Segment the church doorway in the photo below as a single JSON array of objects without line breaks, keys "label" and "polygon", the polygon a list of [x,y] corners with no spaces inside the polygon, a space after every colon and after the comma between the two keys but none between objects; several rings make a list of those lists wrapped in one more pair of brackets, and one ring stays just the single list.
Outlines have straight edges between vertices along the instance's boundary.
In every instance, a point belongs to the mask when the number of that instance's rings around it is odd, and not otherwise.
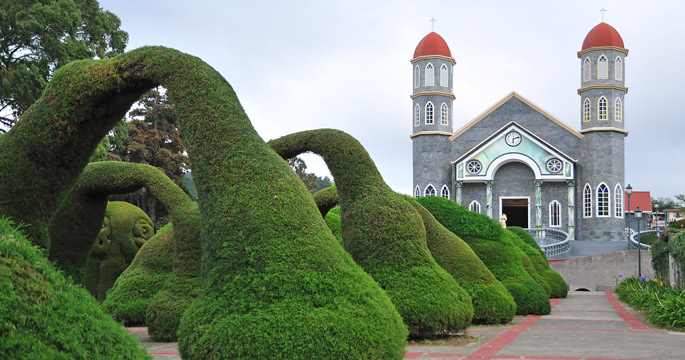
[{"label": "church doorway", "polygon": [[500,198],[502,213],[506,214],[507,218],[506,222],[507,226],[516,226],[524,228],[529,228],[529,198]]}]

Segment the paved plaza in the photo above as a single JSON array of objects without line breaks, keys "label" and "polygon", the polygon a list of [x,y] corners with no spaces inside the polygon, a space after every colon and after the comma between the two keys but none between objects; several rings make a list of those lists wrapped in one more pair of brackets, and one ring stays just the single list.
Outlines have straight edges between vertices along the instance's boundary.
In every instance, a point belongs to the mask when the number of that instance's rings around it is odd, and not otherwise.
[{"label": "paved plaza", "polygon": [[[435,360],[439,359],[474,360],[506,359],[537,360],[666,360],[685,359],[685,333],[662,330],[644,322],[644,317],[617,300],[612,292],[579,292],[571,291],[566,299],[552,299],[552,311],[550,315],[517,317],[511,325],[492,327],[473,327],[466,333],[470,338],[461,346],[451,346],[439,340],[427,345],[411,345],[406,348],[405,359]],[[130,332],[138,336],[142,344],[156,360],[180,359],[176,343],[156,343],[151,341],[145,328],[129,328]]]}]

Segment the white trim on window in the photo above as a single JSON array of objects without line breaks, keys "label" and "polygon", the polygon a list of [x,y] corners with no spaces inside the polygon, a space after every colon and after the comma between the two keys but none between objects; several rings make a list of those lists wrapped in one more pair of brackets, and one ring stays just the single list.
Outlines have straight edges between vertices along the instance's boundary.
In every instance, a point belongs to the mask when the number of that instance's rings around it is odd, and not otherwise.
[{"label": "white trim on window", "polygon": [[586,218],[592,217],[592,190],[589,184],[584,185],[583,196],[583,217]]},{"label": "white trim on window", "polygon": [[598,120],[607,120],[608,116],[608,105],[607,98],[603,96],[601,96],[598,100]]},{"label": "white trim on window", "polygon": [[591,103],[588,97],[584,100],[583,107],[583,122],[589,122],[591,119]]},{"label": "white trim on window", "polygon": [[449,193],[449,189],[447,185],[443,185],[443,187],[441,189],[441,193],[440,195],[441,197],[449,199],[450,198]]},{"label": "white trim on window", "polygon": [[426,103],[425,108],[425,123],[426,125],[430,125],[434,124],[434,107],[433,103],[429,101],[429,102]]},{"label": "white trim on window", "polygon": [[420,197],[421,193],[419,186],[417,185],[415,189],[414,196],[416,198]]},{"label": "white trim on window", "polygon": [[559,201],[555,200],[553,200],[549,205],[549,226],[552,227],[561,227],[561,205]]},{"label": "white trim on window", "polygon": [[424,196],[436,196],[436,191],[435,187],[432,184],[428,184],[424,190]]},{"label": "white trim on window", "polygon": [[609,217],[610,215],[611,204],[611,200],[610,192],[608,186],[604,183],[600,183],[596,190],[596,217]]},{"label": "white trim on window", "polygon": [[608,79],[608,59],[604,54],[600,55],[597,61],[598,65],[597,64],[598,70],[596,71],[598,71],[597,75],[598,79]]},{"label": "white trim on window", "polygon": [[420,107],[418,103],[416,105],[415,103],[414,116],[414,126],[416,127],[420,126]]},{"label": "white trim on window", "polygon": [[622,80],[622,60],[620,56],[617,56],[615,59],[615,80]]},{"label": "white trim on window", "polygon": [[587,81],[591,80],[591,62],[589,57],[586,57],[583,63],[583,81]]},{"label": "white trim on window", "polygon": [[447,104],[443,102],[441,105],[441,125],[448,126],[448,108]]},{"label": "white trim on window", "polygon": [[433,86],[434,84],[434,68],[432,64],[428,63],[425,68],[425,86]]},{"label": "white trim on window", "polygon": [[415,66],[414,75],[414,84],[415,88],[421,87],[420,86],[420,69],[418,65]]},{"label": "white trim on window", "polygon": [[479,202],[475,200],[474,200],[468,205],[469,210],[477,213],[481,213],[481,206]]},{"label": "white trim on window", "polygon": [[440,86],[444,87],[448,87],[448,69],[446,65],[444,64],[442,64],[440,68]]},{"label": "white trim on window", "polygon": [[620,97],[617,97],[615,100],[614,108],[615,112],[614,120],[618,122],[622,122],[623,119],[622,114],[623,114],[622,107],[622,103]]},{"label": "white trim on window", "polygon": [[620,184],[615,185],[614,195],[615,193],[614,200],[614,208],[615,212],[614,216],[617,218],[624,218],[623,197],[624,197],[623,190]]}]

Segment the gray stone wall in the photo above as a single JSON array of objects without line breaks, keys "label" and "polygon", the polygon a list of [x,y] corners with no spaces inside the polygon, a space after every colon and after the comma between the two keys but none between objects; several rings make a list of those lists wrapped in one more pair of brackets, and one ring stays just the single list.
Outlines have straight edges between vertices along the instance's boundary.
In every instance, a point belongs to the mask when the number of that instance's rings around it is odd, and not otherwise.
[{"label": "gray stone wall", "polygon": [[413,179],[412,196],[419,185],[421,196],[423,196],[427,185],[432,184],[436,189],[436,195],[440,196],[441,187],[446,184],[450,192],[450,198],[454,199],[455,194],[453,193],[452,182],[453,176],[451,172],[449,145],[449,137],[444,135],[420,135],[413,138]]}]

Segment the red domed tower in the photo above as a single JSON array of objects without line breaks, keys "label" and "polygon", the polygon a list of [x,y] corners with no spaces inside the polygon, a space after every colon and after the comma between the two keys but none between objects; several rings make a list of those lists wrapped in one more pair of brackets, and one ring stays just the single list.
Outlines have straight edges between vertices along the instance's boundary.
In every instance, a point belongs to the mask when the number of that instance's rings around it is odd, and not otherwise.
[{"label": "red domed tower", "polygon": [[[414,196],[435,195],[449,197],[451,192],[448,186],[451,182],[450,173],[445,171],[439,171],[435,163],[449,163],[449,136],[453,134],[452,111],[454,96],[452,91],[453,85],[453,67],[455,61],[445,40],[437,33],[431,32],[420,41],[415,50],[411,61],[413,74],[412,95],[412,132],[413,152]],[[426,152],[427,148],[439,150]]]},{"label": "red domed tower", "polygon": [[625,130],[624,97],[628,90],[625,86],[625,58],[628,54],[621,36],[612,26],[602,22],[590,30],[584,40],[578,56],[581,60],[581,86],[578,90],[581,102],[581,132],[584,136],[581,140],[581,152],[579,164],[579,198],[582,202],[579,223],[580,238],[596,240],[619,240],[624,238],[623,233],[625,226],[623,196],[625,173],[624,138],[629,134]]}]

